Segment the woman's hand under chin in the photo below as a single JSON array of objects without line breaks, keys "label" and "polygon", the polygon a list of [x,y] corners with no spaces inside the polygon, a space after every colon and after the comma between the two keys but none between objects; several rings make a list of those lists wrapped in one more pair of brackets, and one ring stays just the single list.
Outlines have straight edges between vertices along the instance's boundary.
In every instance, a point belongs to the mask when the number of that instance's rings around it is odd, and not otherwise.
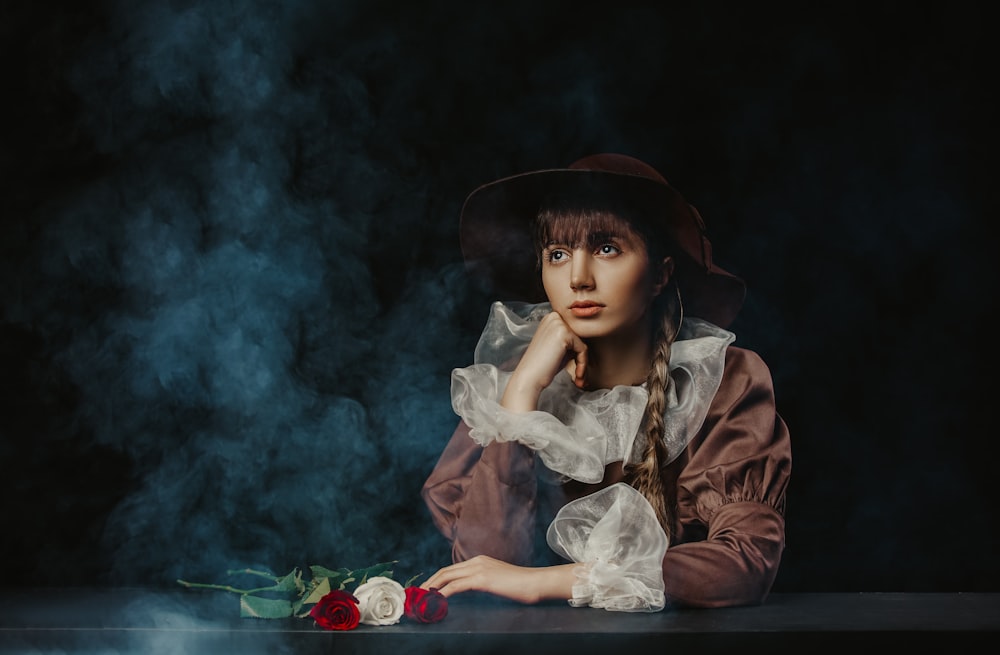
[{"label": "woman's hand under chin", "polygon": [[513,411],[531,411],[537,408],[537,402],[542,390],[551,384],[556,375],[569,367],[573,373],[574,381],[578,387],[583,388],[587,369],[587,345],[569,327],[558,313],[554,311],[544,317],[510,379],[501,400],[501,405]]},{"label": "woman's hand under chin", "polygon": [[436,588],[447,597],[467,591],[479,591],[527,604],[556,599],[569,600],[572,596],[572,587],[576,577],[572,570],[577,564],[569,564],[546,567],[526,567],[510,564],[485,555],[480,555],[467,560],[442,568],[420,585],[424,589]]}]

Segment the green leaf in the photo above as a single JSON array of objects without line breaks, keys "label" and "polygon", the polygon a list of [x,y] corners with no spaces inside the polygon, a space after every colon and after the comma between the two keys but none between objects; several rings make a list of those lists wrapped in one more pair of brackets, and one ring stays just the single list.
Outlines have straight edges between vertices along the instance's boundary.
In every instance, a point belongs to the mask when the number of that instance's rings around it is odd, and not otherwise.
[{"label": "green leaf", "polygon": [[330,583],[328,578],[321,578],[319,582],[315,587],[298,605],[300,606],[306,604],[316,603],[331,591]]},{"label": "green leaf", "polygon": [[369,567],[353,571],[354,577],[360,579],[362,583],[373,577],[381,576],[386,577],[391,579],[393,574],[392,567],[397,561],[392,561],[375,564]]},{"label": "green leaf", "polygon": [[277,579],[277,583],[272,589],[275,591],[285,591],[289,592],[302,591],[304,587],[301,580],[301,572],[297,567],[288,574]]},{"label": "green leaf", "polygon": [[345,568],[334,570],[317,565],[309,567],[312,573],[313,581],[324,579],[328,579],[331,589],[336,588],[342,589],[351,575],[351,571]]},{"label": "green leaf", "polygon": [[240,607],[240,616],[244,618],[254,618],[273,619],[290,617],[292,614],[292,609],[290,601],[282,599],[272,599],[259,597],[245,594],[241,596]]},{"label": "green leaf", "polygon": [[336,570],[326,568],[320,565],[311,565],[310,569],[313,577],[326,577],[331,578],[346,577],[350,575],[351,571],[345,568],[341,568]]}]

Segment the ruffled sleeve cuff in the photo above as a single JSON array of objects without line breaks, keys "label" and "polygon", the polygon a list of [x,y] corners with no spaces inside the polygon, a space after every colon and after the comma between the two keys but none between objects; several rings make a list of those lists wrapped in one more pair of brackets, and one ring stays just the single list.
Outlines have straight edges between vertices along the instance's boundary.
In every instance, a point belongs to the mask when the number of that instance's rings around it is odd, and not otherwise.
[{"label": "ruffled sleeve cuff", "polygon": [[561,375],[541,394],[538,410],[529,412],[511,412],[498,403],[512,374],[491,364],[476,364],[453,371],[451,391],[453,410],[470,426],[470,437],[483,447],[492,442],[516,441],[536,451],[544,464],[553,471],[585,483],[596,483],[602,481],[606,464],[627,459],[640,424],[648,396],[644,388],[622,386],[594,392],[580,392],[571,382],[568,375]]},{"label": "ruffled sleeve cuff", "polygon": [[582,564],[573,571],[577,576],[570,605],[595,607],[612,611],[653,612],[663,609],[665,601],[662,565],[668,542],[651,506],[639,492],[627,484],[617,483],[602,490],[569,503],[562,508],[548,529],[547,538],[550,547],[562,557]]}]

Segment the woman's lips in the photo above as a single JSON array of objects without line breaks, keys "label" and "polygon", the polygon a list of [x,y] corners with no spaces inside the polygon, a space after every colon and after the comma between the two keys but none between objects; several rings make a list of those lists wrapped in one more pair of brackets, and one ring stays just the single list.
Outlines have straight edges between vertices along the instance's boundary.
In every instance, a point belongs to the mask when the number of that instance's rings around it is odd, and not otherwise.
[{"label": "woman's lips", "polygon": [[597,315],[603,308],[603,306],[599,304],[591,302],[579,302],[571,304],[570,309],[574,316],[579,317],[591,317]]}]

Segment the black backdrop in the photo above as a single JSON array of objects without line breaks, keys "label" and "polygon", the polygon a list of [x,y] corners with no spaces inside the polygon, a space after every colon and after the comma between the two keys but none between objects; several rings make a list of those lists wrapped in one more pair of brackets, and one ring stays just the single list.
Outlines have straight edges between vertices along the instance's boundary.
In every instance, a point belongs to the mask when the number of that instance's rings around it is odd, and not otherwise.
[{"label": "black backdrop", "polygon": [[773,369],[779,405],[795,440],[785,556],[776,591],[998,591],[992,329],[996,290],[994,247],[987,232],[995,130],[985,12],[976,4],[920,9],[910,3],[865,3],[780,11],[734,4],[604,3],[208,2],[8,2],[0,10],[4,98],[0,181],[3,185],[0,462],[4,585],[171,584],[176,577],[217,579],[229,567],[360,566],[393,558],[410,573],[428,571],[448,557],[416,494],[454,424],[447,393],[450,369],[467,363],[486,314],[485,296],[462,274],[455,221],[465,193],[487,180],[536,168],[559,167],[594,151],[626,151],[653,164],[702,211],[720,264],[749,281],[748,302],[734,327],[738,344],[759,351]]}]

